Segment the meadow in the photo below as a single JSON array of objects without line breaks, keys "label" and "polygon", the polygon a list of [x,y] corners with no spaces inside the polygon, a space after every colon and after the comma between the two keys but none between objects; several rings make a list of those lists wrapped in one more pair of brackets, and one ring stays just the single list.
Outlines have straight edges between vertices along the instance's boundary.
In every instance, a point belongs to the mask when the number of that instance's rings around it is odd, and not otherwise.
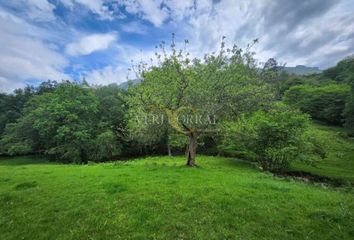
[{"label": "meadow", "polygon": [[204,156],[198,156],[199,167],[194,168],[186,167],[184,157],[154,157],[142,158],[130,161],[119,161],[106,163],[82,165],[52,163],[43,158],[31,157],[1,158],[0,163],[0,239],[228,239],[353,239],[354,234],[353,221],[354,206],[353,193],[350,189],[336,188],[330,186],[306,183],[288,178],[275,177],[272,173],[262,172],[250,163],[238,159]]}]

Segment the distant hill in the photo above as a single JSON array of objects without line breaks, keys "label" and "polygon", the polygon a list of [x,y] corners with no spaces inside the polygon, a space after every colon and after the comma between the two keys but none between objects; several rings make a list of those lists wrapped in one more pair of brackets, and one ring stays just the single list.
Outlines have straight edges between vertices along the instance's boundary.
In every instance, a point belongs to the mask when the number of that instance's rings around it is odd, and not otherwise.
[{"label": "distant hill", "polygon": [[129,80],[120,84],[119,85],[118,87],[122,89],[127,90],[130,85],[135,85],[141,82],[140,81],[139,79],[135,79],[133,80]]},{"label": "distant hill", "polygon": [[301,75],[307,75],[319,73],[323,72],[317,67],[309,67],[302,65],[298,65],[295,67],[284,67],[284,71],[290,74]]}]

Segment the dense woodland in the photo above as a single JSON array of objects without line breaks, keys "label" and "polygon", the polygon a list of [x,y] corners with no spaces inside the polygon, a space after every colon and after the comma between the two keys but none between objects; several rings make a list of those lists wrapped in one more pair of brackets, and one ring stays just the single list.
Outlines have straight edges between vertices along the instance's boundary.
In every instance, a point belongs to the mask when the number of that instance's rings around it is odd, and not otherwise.
[{"label": "dense woodland", "polygon": [[[354,60],[351,56],[341,61],[335,66],[317,74],[303,76],[287,74],[275,59],[270,59],[260,68],[249,48],[244,50],[234,47],[229,49],[222,43],[220,52],[206,55],[201,59],[191,59],[187,53],[177,50],[173,42],[170,49],[166,50],[162,43],[156,55],[157,64],[150,65],[143,63],[136,65],[133,69],[137,76],[139,84],[132,84],[126,89],[114,84],[106,86],[90,86],[84,81],[80,83],[65,81],[60,82],[52,81],[43,82],[37,87],[29,86],[23,89],[18,89],[10,94],[0,93],[0,151],[2,155],[44,154],[56,161],[65,163],[72,162],[78,163],[97,162],[151,154],[187,154],[187,164],[192,166],[197,164],[197,152],[216,155],[237,156],[256,162],[264,170],[281,171],[287,168],[292,161],[303,161],[310,162],[324,157],[326,153],[321,137],[311,125],[312,120],[320,121],[326,124],[342,126],[348,129],[348,137],[354,136]],[[215,116],[214,124],[200,123],[187,124],[172,118],[177,111],[190,115]],[[157,114],[171,120],[168,122],[140,122],[136,120],[150,115]]]}]

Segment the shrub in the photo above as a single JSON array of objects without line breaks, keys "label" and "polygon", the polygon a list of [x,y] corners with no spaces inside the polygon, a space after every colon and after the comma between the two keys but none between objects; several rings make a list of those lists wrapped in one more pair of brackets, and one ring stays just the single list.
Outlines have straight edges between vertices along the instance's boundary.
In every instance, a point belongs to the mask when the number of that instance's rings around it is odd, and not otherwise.
[{"label": "shrub", "polygon": [[324,152],[321,143],[308,132],[311,130],[308,116],[290,108],[284,105],[277,105],[277,107],[266,112],[262,111],[255,112],[250,116],[243,116],[237,121],[226,124],[223,130],[224,135],[221,147],[228,149],[240,150],[246,152],[255,159],[262,169],[276,172],[285,171],[294,160],[311,162],[319,156],[324,157]]}]

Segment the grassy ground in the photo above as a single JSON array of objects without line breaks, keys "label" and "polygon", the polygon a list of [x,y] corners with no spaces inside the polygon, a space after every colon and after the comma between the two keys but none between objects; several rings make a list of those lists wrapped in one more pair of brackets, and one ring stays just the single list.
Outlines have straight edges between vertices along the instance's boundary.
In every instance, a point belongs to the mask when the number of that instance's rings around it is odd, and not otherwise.
[{"label": "grassy ground", "polygon": [[350,185],[354,186],[354,139],[352,139],[345,137],[345,129],[340,127],[336,127],[317,124],[313,124],[320,132],[322,138],[325,139],[325,144],[327,152],[326,158],[312,166],[300,163],[293,164],[293,170],[300,170],[312,173],[321,176],[325,176],[330,178],[339,183]]},{"label": "grassy ground", "polygon": [[15,239],[140,239],[327,239],[354,239],[354,197],[352,193],[274,177],[270,174],[262,173],[247,163],[225,158],[198,156],[199,168],[188,168],[184,166],[184,159],[179,157],[172,158],[162,157],[149,158],[133,161],[81,166],[53,164],[30,158],[4,159],[0,160],[0,240]]}]

